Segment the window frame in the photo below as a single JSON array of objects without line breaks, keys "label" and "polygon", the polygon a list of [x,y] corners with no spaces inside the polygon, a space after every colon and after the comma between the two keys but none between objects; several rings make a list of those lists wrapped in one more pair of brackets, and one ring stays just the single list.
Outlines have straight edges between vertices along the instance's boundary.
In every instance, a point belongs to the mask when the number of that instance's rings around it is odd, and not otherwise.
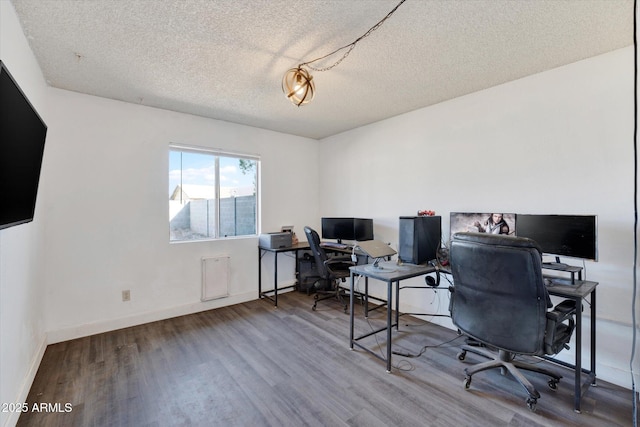
[{"label": "window frame", "polygon": [[[216,202],[215,217],[215,236],[209,236],[204,238],[172,240],[170,234],[169,239],[169,243],[183,243],[248,238],[254,238],[258,236],[260,232],[260,213],[261,209],[260,196],[260,169],[261,159],[259,155],[239,152],[216,148],[187,145],[178,143],[170,143],[168,149],[168,155],[174,152],[208,155],[214,156],[215,162],[214,166],[215,172],[215,198]],[[220,236],[220,208],[221,204],[220,193],[220,157],[232,158],[238,160],[243,159],[255,162],[255,202],[256,206],[255,213],[255,233],[229,236]],[[171,168],[167,168],[169,173]],[[182,180],[179,184],[183,185]],[[169,217],[169,223],[172,218]]]}]

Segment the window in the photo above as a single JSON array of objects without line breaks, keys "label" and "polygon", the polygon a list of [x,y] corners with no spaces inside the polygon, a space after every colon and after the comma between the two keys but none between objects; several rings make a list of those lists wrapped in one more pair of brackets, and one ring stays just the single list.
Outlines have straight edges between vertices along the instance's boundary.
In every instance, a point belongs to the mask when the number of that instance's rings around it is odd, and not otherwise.
[{"label": "window", "polygon": [[259,158],[255,156],[234,154],[218,151],[183,147],[178,145],[171,145],[169,151],[169,209],[170,241],[187,241],[222,238],[236,236],[257,235],[257,215]]}]

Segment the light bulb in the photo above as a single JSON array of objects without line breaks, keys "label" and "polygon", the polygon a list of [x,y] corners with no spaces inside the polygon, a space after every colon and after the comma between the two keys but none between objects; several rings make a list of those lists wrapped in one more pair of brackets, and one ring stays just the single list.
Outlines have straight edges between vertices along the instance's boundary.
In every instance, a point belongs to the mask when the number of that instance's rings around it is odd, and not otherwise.
[{"label": "light bulb", "polygon": [[303,105],[309,103],[314,98],[315,92],[315,86],[313,80],[313,76],[304,68],[299,67],[288,70],[283,77],[282,84],[282,89],[285,95],[291,102],[297,106]]}]

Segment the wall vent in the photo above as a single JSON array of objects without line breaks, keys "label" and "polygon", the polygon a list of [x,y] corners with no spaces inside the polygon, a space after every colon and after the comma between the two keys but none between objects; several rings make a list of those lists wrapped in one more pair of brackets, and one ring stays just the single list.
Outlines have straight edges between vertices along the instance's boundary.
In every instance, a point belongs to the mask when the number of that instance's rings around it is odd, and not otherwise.
[{"label": "wall vent", "polygon": [[230,294],[228,293],[229,275],[229,256],[218,256],[214,257],[202,257],[202,290],[201,301],[207,301],[226,297]]}]

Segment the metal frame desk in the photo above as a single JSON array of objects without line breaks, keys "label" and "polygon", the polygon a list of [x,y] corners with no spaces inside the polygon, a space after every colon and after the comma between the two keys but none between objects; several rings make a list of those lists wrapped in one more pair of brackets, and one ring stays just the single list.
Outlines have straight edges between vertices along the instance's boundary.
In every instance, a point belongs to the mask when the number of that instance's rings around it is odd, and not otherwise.
[{"label": "metal frame desk", "polygon": [[[386,352],[386,367],[387,372],[391,373],[392,345],[392,329],[394,326],[398,327],[398,317],[396,314],[395,323],[392,317],[393,297],[393,286],[395,283],[396,295],[396,301],[398,298],[399,281],[424,275],[435,272],[436,268],[432,266],[410,265],[398,266],[396,270],[392,271],[376,270],[371,268],[371,264],[350,267],[350,349],[353,350],[355,345],[382,360],[385,360],[383,357],[358,342],[360,340],[386,330],[387,345]],[[355,276],[360,276],[375,279],[387,283],[387,317],[386,326],[354,338],[354,302],[355,298],[354,283]],[[368,286],[365,290],[365,297],[368,298]],[[398,301],[395,302],[397,307]]]},{"label": "metal frame desk", "polygon": [[[392,306],[393,285],[395,282],[396,296],[395,306],[397,311],[399,302],[399,281],[432,273],[438,270],[432,266],[399,266],[397,270],[388,272],[372,270],[366,264],[350,267],[350,350],[357,346],[384,361],[384,358],[358,342],[362,339],[386,330],[387,343],[386,354],[386,371],[391,373],[392,345],[392,327],[398,327],[398,311],[393,319],[392,314]],[[545,360],[570,368],[574,371],[574,410],[579,413],[581,409],[581,398],[591,385],[596,385],[596,289],[598,282],[575,280],[573,285],[571,279],[552,277],[553,285],[547,286],[548,294],[575,301],[577,307],[582,307],[582,301],[588,298],[590,305],[590,369],[583,368],[582,357],[582,338],[583,332],[582,309],[576,310],[575,347],[575,363],[571,364],[551,357],[544,357]],[[387,283],[387,325],[358,337],[354,337],[354,282],[355,276],[359,276],[376,279]],[[447,273],[447,269],[439,269],[440,273]],[[583,383],[582,374],[586,374],[586,379]],[[365,298],[368,293],[368,286],[365,290]]]},{"label": "metal frame desk", "polygon": [[[277,307],[278,291],[291,288],[295,288],[299,277],[298,264],[297,260],[299,251],[311,249],[308,242],[300,242],[289,247],[279,248],[266,248],[259,245],[258,248],[258,289],[260,299],[265,298],[273,301],[275,306]],[[278,254],[285,252],[295,252],[296,284],[291,285],[280,288],[278,288]],[[262,257],[266,252],[270,252],[274,253],[274,288],[270,290],[262,291]],[[273,296],[269,295],[273,292]]]},{"label": "metal frame desk", "polygon": [[[583,394],[588,390],[591,385],[596,385],[596,289],[598,282],[575,280],[575,284],[571,284],[572,279],[568,279],[548,276],[553,281],[553,285],[547,287],[547,291],[551,295],[575,301],[577,309],[576,314],[575,343],[576,347],[575,352],[575,364],[571,364],[551,357],[543,357],[545,359],[569,368],[574,369],[574,411],[580,413],[581,409],[581,399]],[[582,300],[590,298],[590,369],[586,369],[582,367],[582,334],[583,330],[582,319]],[[586,381],[582,382],[582,373],[586,374]]]}]

